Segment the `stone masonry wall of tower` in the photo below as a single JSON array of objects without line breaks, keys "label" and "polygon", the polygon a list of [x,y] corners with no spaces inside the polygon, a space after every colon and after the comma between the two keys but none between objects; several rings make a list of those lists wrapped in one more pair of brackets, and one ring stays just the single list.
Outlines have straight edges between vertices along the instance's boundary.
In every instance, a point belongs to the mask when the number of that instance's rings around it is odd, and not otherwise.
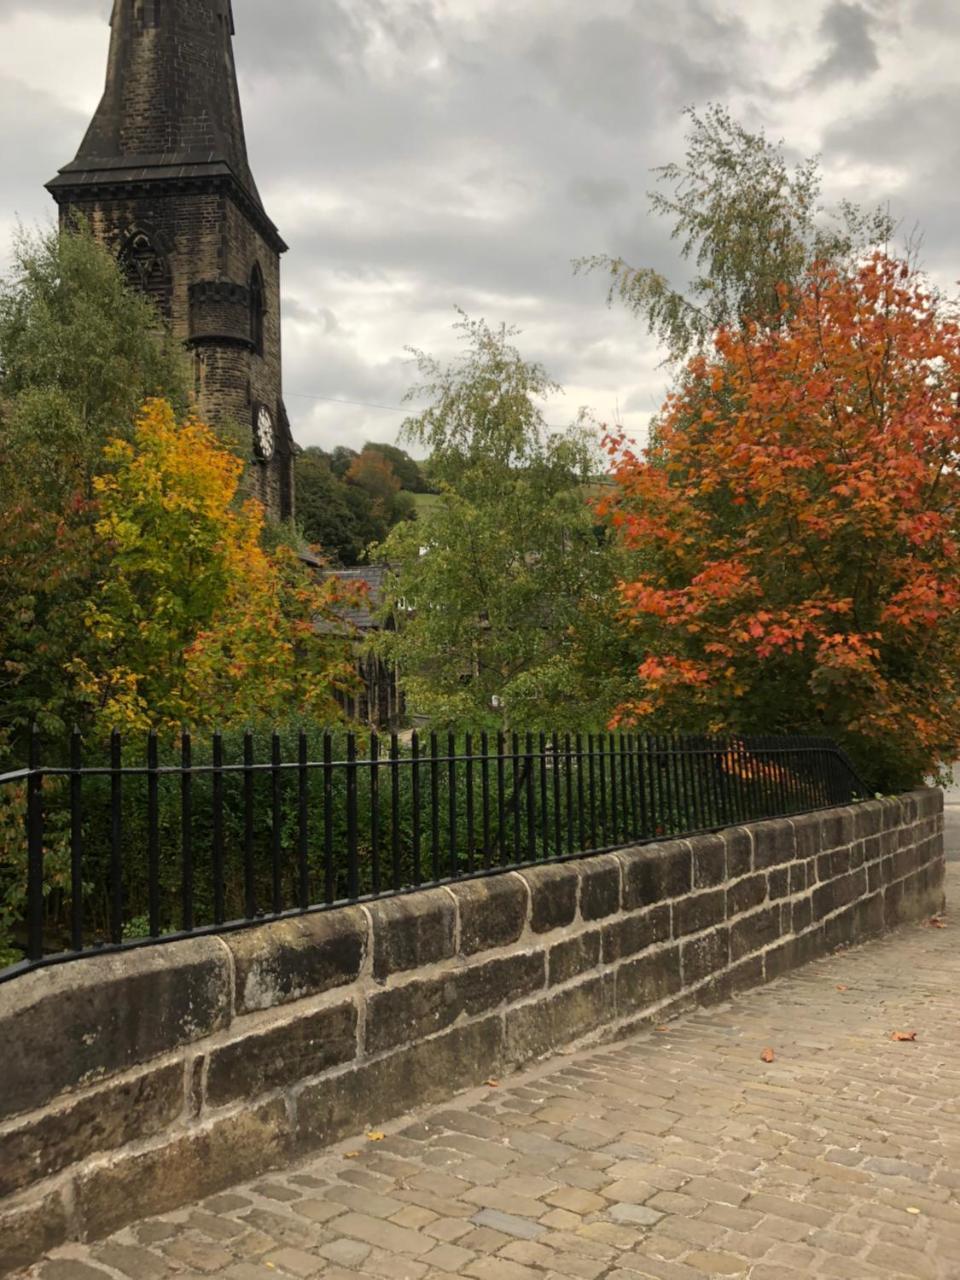
[{"label": "stone masonry wall of tower", "polygon": [[[292,515],[294,447],[282,399],[280,254],[287,249],[263,208],[248,165],[232,46],[232,16],[228,0],[167,0],[161,5],[138,0],[115,0],[105,95],[77,156],[48,186],[60,207],[61,224],[68,225],[80,214],[156,301],[175,334],[190,350],[199,414],[215,425],[238,427],[251,444],[248,486],[276,519]],[[256,444],[257,416],[263,406],[273,427],[273,455],[266,458]]]}]

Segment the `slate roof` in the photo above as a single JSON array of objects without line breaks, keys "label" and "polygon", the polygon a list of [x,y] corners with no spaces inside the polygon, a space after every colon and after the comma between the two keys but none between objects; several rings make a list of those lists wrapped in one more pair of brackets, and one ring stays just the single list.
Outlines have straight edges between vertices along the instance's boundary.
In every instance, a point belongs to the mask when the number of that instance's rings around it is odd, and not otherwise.
[{"label": "slate roof", "polygon": [[385,581],[393,566],[381,564],[341,570],[329,570],[324,573],[324,578],[337,580],[347,584],[364,584],[367,589],[366,603],[346,607],[339,613],[339,622],[323,621],[318,623],[318,631],[325,634],[345,634],[355,632],[368,632],[382,630],[383,624],[375,615],[383,603]]},{"label": "slate roof", "polygon": [[259,210],[263,206],[249,166],[232,44],[234,27],[231,0],[114,0],[107,79],[103,97],[76,156],[49,185],[50,190],[148,181],[232,177]]}]

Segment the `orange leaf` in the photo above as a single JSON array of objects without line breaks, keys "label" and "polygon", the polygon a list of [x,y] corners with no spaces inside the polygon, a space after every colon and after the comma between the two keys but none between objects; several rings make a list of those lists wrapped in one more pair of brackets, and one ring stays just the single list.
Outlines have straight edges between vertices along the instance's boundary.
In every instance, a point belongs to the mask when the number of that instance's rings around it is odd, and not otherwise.
[{"label": "orange leaf", "polygon": [[838,992],[846,992],[849,988],[843,984],[838,984],[836,988]]},{"label": "orange leaf", "polygon": [[489,1079],[485,1082],[488,1088],[496,1089],[500,1087],[499,1081],[495,1079]]},{"label": "orange leaf", "polygon": [[927,927],[938,929],[944,929],[948,927],[947,923],[941,918],[935,916],[925,923]]},{"label": "orange leaf", "polygon": [[761,1055],[761,1060],[765,1063],[769,1064],[775,1062],[775,1053],[772,1048],[765,1049]]},{"label": "orange leaf", "polygon": [[892,1040],[895,1042],[916,1042],[918,1033],[915,1031],[903,1032],[897,1031],[892,1034]]}]

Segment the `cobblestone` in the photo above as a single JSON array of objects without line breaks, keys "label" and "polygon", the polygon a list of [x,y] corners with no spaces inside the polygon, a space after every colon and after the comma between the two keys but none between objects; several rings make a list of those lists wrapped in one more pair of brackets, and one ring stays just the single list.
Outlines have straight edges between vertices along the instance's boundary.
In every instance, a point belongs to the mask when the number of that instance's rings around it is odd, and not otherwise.
[{"label": "cobblestone", "polygon": [[[357,1280],[703,1280],[706,1276],[773,1280],[958,1280],[960,1266],[960,947],[952,931],[912,927],[880,942],[824,960],[727,1005],[695,1013],[619,1044],[557,1057],[521,1075],[387,1127],[383,1141],[352,1140],[284,1171],[120,1232],[107,1242],[64,1247],[23,1275],[32,1280]],[[893,1043],[892,1033],[917,1029],[917,1043]],[[768,1046],[776,1053],[772,1065],[760,1060]],[[948,879],[960,889],[960,865]]]}]

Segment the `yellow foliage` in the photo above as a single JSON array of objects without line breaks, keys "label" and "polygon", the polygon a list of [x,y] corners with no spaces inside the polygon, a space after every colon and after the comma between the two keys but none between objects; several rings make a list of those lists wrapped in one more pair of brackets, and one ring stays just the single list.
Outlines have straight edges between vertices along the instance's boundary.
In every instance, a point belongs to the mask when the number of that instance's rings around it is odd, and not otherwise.
[{"label": "yellow foliage", "polygon": [[336,604],[336,587],[316,582],[287,548],[270,553],[263,547],[264,511],[256,500],[238,501],[243,464],[220,443],[210,427],[194,419],[178,424],[169,403],[155,399],[144,404],[132,443],[112,440],[104,453],[108,469],[94,481],[101,514],[95,532],[110,550],[109,566],[87,609],[86,623],[94,640],[94,659],[77,660],[73,669],[103,728],[130,730],[233,725],[290,715],[329,718],[336,715],[332,692],[350,678],[350,663],[318,635],[314,623]]}]

